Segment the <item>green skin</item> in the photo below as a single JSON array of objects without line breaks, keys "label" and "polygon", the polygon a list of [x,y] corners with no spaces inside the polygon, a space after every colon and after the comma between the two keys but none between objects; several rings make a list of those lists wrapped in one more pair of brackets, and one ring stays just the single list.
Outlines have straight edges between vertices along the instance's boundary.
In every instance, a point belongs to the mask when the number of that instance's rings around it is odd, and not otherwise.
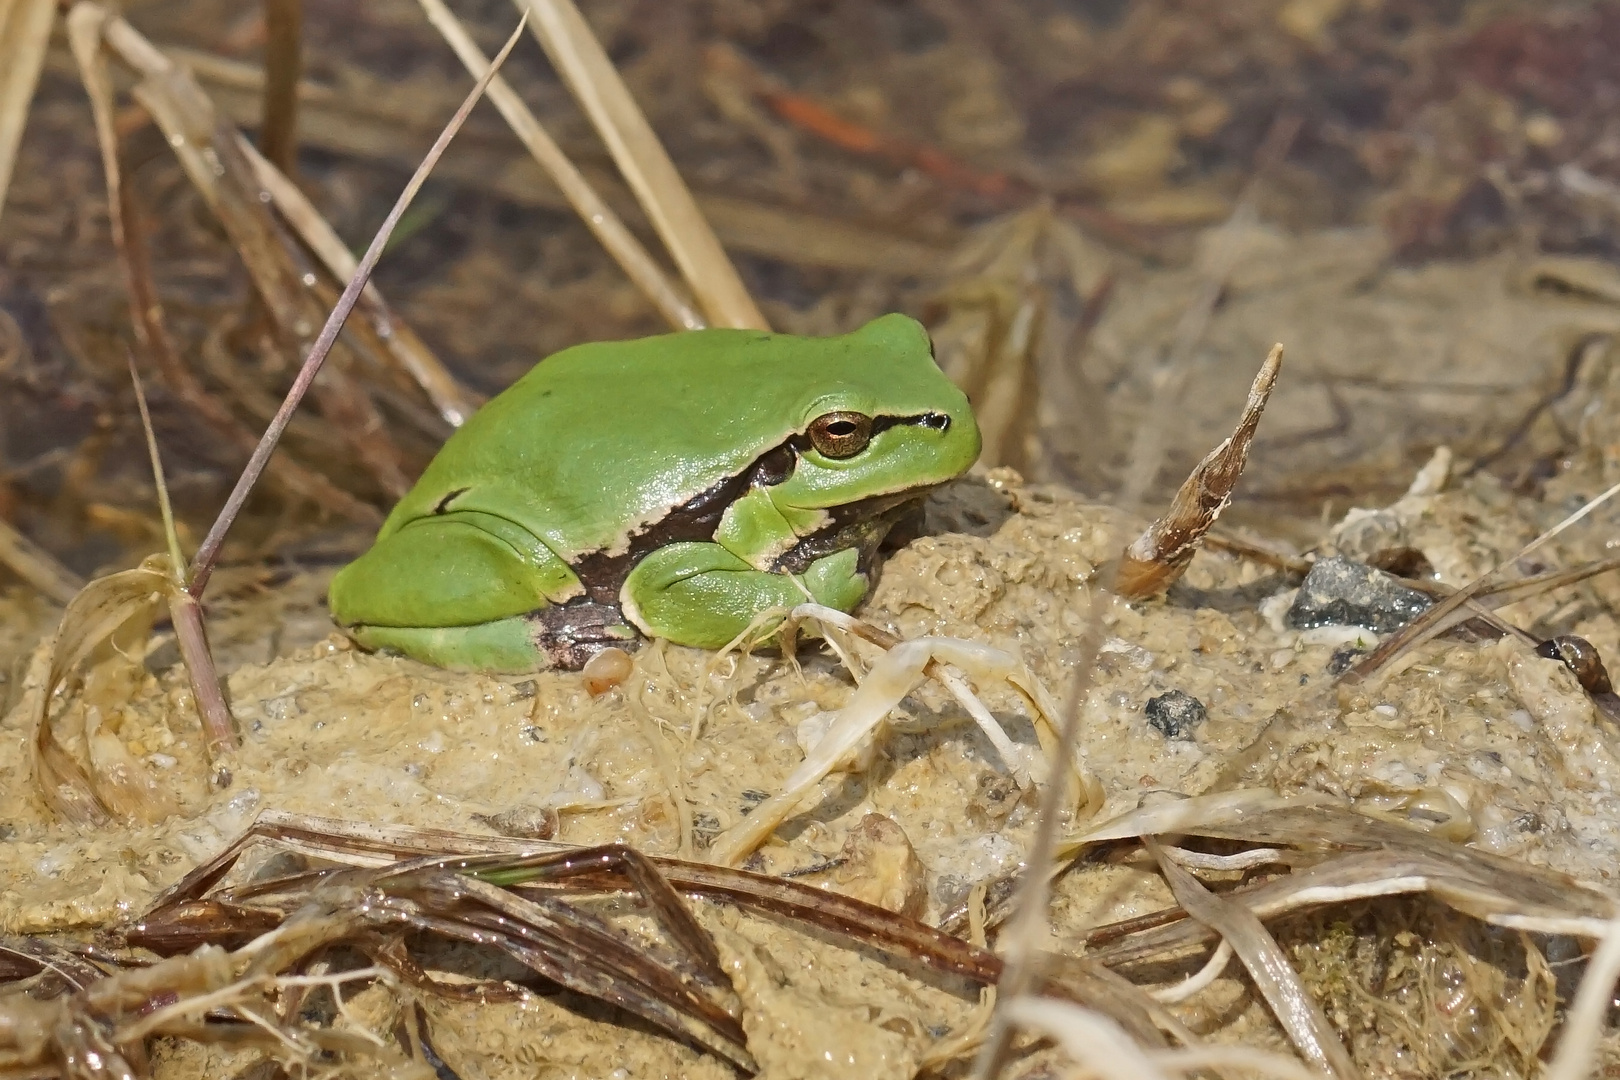
[{"label": "green skin", "polygon": [[[879,546],[895,521],[916,507],[929,489],[963,473],[979,455],[980,436],[966,398],[936,367],[924,328],[908,317],[889,314],[848,335],[821,339],[722,328],[570,348],[547,359],[484,407],[454,434],[384,523],[372,548],[337,574],[328,592],[332,615],[362,646],[401,653],[440,667],[497,672],[579,667],[601,648],[653,636],[694,647],[718,648],[737,638],[761,612],[811,600],[848,612],[866,595]],[[849,431],[833,413],[871,418],[869,440],[830,444],[828,434]]]}]

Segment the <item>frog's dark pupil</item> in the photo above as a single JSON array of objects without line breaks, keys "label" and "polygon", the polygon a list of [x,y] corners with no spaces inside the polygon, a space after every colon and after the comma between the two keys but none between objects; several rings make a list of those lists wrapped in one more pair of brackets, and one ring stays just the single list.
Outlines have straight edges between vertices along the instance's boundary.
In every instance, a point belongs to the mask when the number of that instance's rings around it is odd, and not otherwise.
[{"label": "frog's dark pupil", "polygon": [[834,459],[848,458],[864,450],[870,441],[874,425],[873,419],[867,415],[855,412],[834,412],[818,417],[810,426],[809,434],[811,443],[821,454]]}]

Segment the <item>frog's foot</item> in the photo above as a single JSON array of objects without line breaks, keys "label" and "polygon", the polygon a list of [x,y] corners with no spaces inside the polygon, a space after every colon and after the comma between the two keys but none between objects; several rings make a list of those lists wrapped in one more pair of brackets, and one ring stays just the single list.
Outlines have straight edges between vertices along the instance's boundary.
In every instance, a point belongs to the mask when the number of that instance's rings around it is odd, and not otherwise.
[{"label": "frog's foot", "polygon": [[603,604],[582,599],[543,608],[522,617],[528,622],[533,638],[549,659],[549,666],[569,670],[579,670],[597,653],[608,647],[633,648],[641,639],[641,635],[627,623],[619,607],[613,604]]},{"label": "frog's foot", "polygon": [[579,670],[595,654],[608,646],[631,647],[640,637],[625,621],[616,606],[581,601],[544,607],[527,614],[461,627],[394,627],[363,625],[349,628],[350,635],[365,648],[404,655],[431,665],[455,670],[518,674],[550,669]]}]

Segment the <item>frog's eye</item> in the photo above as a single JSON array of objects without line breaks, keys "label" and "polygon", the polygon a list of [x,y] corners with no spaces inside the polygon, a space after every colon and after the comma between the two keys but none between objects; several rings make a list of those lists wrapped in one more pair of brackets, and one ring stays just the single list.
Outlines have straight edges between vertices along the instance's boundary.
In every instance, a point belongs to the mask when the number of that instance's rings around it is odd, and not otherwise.
[{"label": "frog's eye", "polygon": [[872,418],[864,414],[846,411],[825,414],[815,419],[809,426],[808,432],[811,442],[815,449],[828,458],[839,459],[851,457],[865,449],[871,439],[873,424]]}]

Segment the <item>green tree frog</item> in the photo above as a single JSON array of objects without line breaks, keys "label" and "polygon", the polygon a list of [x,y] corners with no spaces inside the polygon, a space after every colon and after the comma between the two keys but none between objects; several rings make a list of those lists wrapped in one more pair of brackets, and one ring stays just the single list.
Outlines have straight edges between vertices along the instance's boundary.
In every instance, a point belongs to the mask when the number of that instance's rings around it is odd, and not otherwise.
[{"label": "green tree frog", "polygon": [[336,575],[328,592],[332,616],[364,647],[396,652],[445,668],[511,673],[580,666],[600,649],[652,636],[695,647],[718,648],[735,639],[762,612],[811,600],[848,612],[866,595],[881,542],[898,519],[916,508],[928,490],[965,472],[980,453],[980,436],[966,397],[939,371],[925,330],[909,317],[888,314],[845,336],[818,338],[731,329],[705,329],[626,342],[581,344],[547,358],[477,412],[450,439],[385,521],[372,548]]}]

